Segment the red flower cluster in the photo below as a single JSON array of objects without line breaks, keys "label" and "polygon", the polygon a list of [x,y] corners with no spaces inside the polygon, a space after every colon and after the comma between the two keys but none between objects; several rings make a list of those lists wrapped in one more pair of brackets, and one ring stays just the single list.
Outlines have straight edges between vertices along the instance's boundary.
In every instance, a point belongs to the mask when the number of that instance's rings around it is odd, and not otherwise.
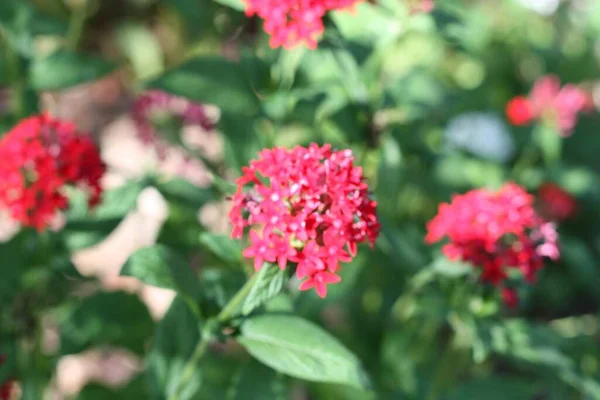
[{"label": "red flower cluster", "polygon": [[[473,190],[463,195],[455,195],[450,204],[440,204],[437,216],[428,223],[426,240],[429,244],[437,242],[446,237],[450,240],[443,248],[443,252],[449,259],[466,261],[482,269],[481,280],[497,286],[502,285],[507,278],[508,268],[518,268],[529,282],[534,281],[538,270],[543,267],[543,257],[558,259],[557,235],[553,225],[541,219],[536,213],[533,206],[534,198],[518,185],[509,182],[496,192],[483,189]],[[505,300],[516,298],[516,293],[505,287],[502,294]],[[512,300],[506,303],[511,304],[517,303]]]},{"label": "red flower cluster", "polygon": [[315,49],[317,45],[317,40],[324,30],[323,18],[328,11],[351,8],[362,0],[244,0],[246,7],[246,16],[258,15],[264,22],[264,29],[270,36],[270,47],[275,48],[282,46],[287,49],[303,43],[310,49]]},{"label": "red flower cluster", "polygon": [[154,145],[162,158],[165,149],[154,127],[152,119],[156,114],[162,113],[166,115],[179,117],[184,125],[197,125],[206,130],[211,130],[213,127],[213,122],[207,115],[204,106],[190,101],[184,98],[172,95],[161,91],[153,90],[144,93],[135,99],[132,109],[132,117],[137,129],[138,134],[140,138],[144,143]]},{"label": "red flower cluster", "polygon": [[[315,288],[319,296],[325,297],[328,284],[339,282],[339,262],[349,262],[356,253],[358,243],[368,240],[373,245],[379,233],[379,225],[376,213],[376,202],[369,198],[368,187],[363,177],[362,168],[354,166],[354,159],[351,150],[333,151],[329,145],[321,147],[313,143],[308,148],[296,147],[291,150],[282,148],[266,149],[260,153],[259,158],[243,169],[243,176],[237,179],[237,187],[229,217],[233,225],[232,238],[241,238],[245,227],[250,227],[250,246],[242,253],[245,257],[254,258],[254,268],[259,271],[265,261],[275,263],[283,270],[289,261],[297,263],[296,276],[300,279],[305,279],[300,286],[300,290]],[[252,185],[248,191],[243,191],[244,185]]]},{"label": "red flower cluster", "polygon": [[577,202],[575,198],[558,185],[553,183],[544,183],[538,190],[538,196],[540,213],[545,217],[551,220],[560,221],[568,220],[576,214],[577,208]]},{"label": "red flower cluster", "polygon": [[47,115],[40,115],[23,120],[0,140],[0,197],[0,207],[5,207],[14,219],[25,226],[32,226],[39,230],[46,228],[58,211],[68,208],[68,201],[61,189],[67,185],[80,185],[89,191],[89,203],[92,207],[99,202],[101,194],[100,180],[106,169],[100,158],[98,149],[88,136],[80,135],[75,126],[67,122],[54,119]]},{"label": "red flower cluster", "polygon": [[4,384],[0,385],[0,400],[10,400],[12,397],[14,391],[15,385],[15,381],[11,380],[7,380]]},{"label": "red flower cluster", "polygon": [[537,80],[528,97],[518,96],[512,99],[507,105],[506,110],[507,118],[511,124],[519,126],[528,124],[533,120],[543,120],[553,125],[562,136],[569,136],[575,127],[579,113],[588,109],[591,104],[589,95],[577,86],[568,84],[561,88],[558,77],[550,75]]}]

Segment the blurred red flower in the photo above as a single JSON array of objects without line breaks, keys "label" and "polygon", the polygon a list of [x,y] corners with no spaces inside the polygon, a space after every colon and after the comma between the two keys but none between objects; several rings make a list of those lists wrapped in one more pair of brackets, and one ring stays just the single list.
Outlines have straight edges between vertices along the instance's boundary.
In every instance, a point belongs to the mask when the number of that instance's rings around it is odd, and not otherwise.
[{"label": "blurred red flower", "polygon": [[450,204],[446,203],[440,205],[437,215],[428,224],[426,242],[431,244],[446,238],[450,241],[443,246],[443,252],[449,259],[469,262],[475,266],[481,268],[481,280],[500,287],[507,278],[509,268],[518,268],[529,283],[534,281],[538,270],[543,267],[543,257],[558,259],[557,235],[554,226],[537,215],[533,206],[534,198],[519,186],[510,182],[496,192],[485,189],[476,189],[465,194],[454,196]]},{"label": "blurred red flower", "polygon": [[73,185],[85,188],[89,193],[89,204],[92,208],[99,202],[102,190],[99,182],[105,171],[105,166],[100,158],[99,150],[89,136],[80,134],[72,123],[57,120],[47,115],[42,115],[24,119],[0,140],[0,191],[0,206],[6,208],[14,219],[25,226],[31,226],[43,231],[59,211],[68,208],[68,200],[64,193],[64,186]]},{"label": "blurred red flower", "polygon": [[544,183],[538,190],[538,196],[540,213],[545,217],[551,220],[562,221],[570,219],[576,214],[577,208],[577,201],[574,196],[573,196],[558,185],[554,183]]},{"label": "blurred red flower", "polygon": [[511,288],[502,288],[501,293],[502,298],[507,307],[511,308],[515,308],[518,304],[519,300],[518,301],[518,296],[516,290]]},{"label": "blurred red flower", "polygon": [[311,49],[316,49],[317,41],[324,31],[323,18],[327,12],[335,10],[349,9],[362,0],[244,0],[247,16],[257,15],[264,20],[264,30],[271,36],[269,44],[272,48],[283,47],[287,49],[292,48],[302,43]]},{"label": "blurred red flower", "polygon": [[[12,397],[14,391],[15,385],[15,381],[13,380],[7,380],[7,381],[1,384],[0,385],[0,400],[10,400]],[[3,365],[6,360],[6,355],[4,354],[0,354],[0,367]]]},{"label": "blurred red flower", "polygon": [[525,97],[521,96],[517,96],[510,101],[507,105],[506,110],[507,117],[510,123],[517,126],[527,125],[531,121],[533,117],[531,106],[529,100]]},{"label": "blurred red flower", "polygon": [[[254,268],[259,271],[265,261],[278,264],[281,269],[285,269],[288,262],[297,263],[296,276],[303,280],[300,290],[315,288],[319,296],[325,297],[328,284],[339,282],[339,263],[351,261],[357,250],[357,244],[368,240],[372,246],[379,233],[379,226],[376,210],[376,202],[369,198],[368,187],[363,177],[362,168],[354,166],[354,159],[351,150],[333,151],[329,145],[321,146],[313,144],[307,148],[298,146],[290,150],[282,148],[266,149],[260,153],[259,158],[243,169],[243,175],[237,181],[237,189],[229,216],[233,226],[232,238],[241,238],[246,227],[250,227],[250,245],[242,254],[248,258],[254,258]],[[246,185],[250,186],[249,190],[243,191]]]},{"label": "blurred red flower", "polygon": [[132,117],[137,129],[138,136],[145,144],[154,146],[158,153],[159,157],[164,157],[166,148],[165,144],[161,142],[160,138],[155,129],[152,119],[154,115],[162,113],[171,116],[179,117],[184,125],[197,125],[208,131],[214,127],[213,121],[206,114],[205,106],[191,101],[187,99],[156,90],[152,90],[144,93],[137,97],[134,102],[132,108]]},{"label": "blurred red flower", "polygon": [[507,104],[506,111],[509,122],[515,125],[524,125],[533,120],[540,120],[550,124],[558,131],[561,136],[570,136],[575,127],[579,113],[588,110],[591,105],[591,99],[588,93],[573,84],[567,84],[561,88],[559,78],[553,75],[548,75],[537,80],[534,85],[528,97],[518,96],[514,98]]}]

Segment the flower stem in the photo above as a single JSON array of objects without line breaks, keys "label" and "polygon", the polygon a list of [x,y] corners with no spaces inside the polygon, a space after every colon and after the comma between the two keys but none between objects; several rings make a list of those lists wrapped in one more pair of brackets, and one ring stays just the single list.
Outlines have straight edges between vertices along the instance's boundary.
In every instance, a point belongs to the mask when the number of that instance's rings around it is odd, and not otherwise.
[{"label": "flower stem", "polygon": [[87,0],[81,3],[76,5],[73,9],[69,23],[67,40],[68,40],[67,46],[69,50],[75,51],[78,49],[81,38],[87,18]]},{"label": "flower stem", "polygon": [[208,347],[209,343],[209,339],[206,335],[202,335],[199,341],[194,350],[192,355],[186,364],[180,379],[173,394],[169,396],[168,400],[179,400],[184,389],[189,382],[193,375],[196,367],[202,357],[206,351]]},{"label": "flower stem", "polygon": [[[201,333],[200,339],[194,350],[192,355],[185,365],[183,372],[173,394],[168,397],[168,400],[179,400],[184,389],[192,377],[195,369],[200,360],[206,351],[213,337],[209,329]],[[221,311],[216,318],[218,323],[221,324],[229,320],[235,316],[241,304],[249,293],[257,278],[258,274],[255,273],[234,296]]]},{"label": "flower stem", "polygon": [[258,273],[255,273],[234,296],[222,310],[217,317],[218,322],[225,322],[235,316],[241,304],[246,297],[253,286],[258,276]]}]

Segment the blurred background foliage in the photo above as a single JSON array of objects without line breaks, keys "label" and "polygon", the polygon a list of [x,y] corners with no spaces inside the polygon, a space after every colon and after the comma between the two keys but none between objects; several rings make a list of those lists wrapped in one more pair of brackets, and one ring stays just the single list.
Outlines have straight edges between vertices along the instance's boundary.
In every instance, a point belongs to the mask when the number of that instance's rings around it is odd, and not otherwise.
[{"label": "blurred background foliage", "polygon": [[[342,272],[343,279],[323,301],[310,291],[281,294],[266,304],[268,309],[299,314],[323,325],[358,355],[372,378],[374,391],[364,392],[339,385],[308,383],[280,375],[250,359],[240,347],[228,342],[214,347],[198,369],[185,396],[190,399],[600,399],[600,265],[600,155],[599,113],[583,114],[572,136],[562,140],[561,162],[551,165],[543,162],[543,150],[533,139],[534,127],[510,127],[504,116],[504,106],[514,96],[527,93],[539,76],[556,73],[563,82],[577,83],[592,93],[596,110],[600,105],[600,2],[589,0],[439,0],[431,14],[410,14],[407,4],[399,0],[363,1],[354,12],[332,12],[326,18],[326,32],[316,51],[270,49],[259,19],[246,17],[239,0],[1,0],[0,5],[0,82],[2,91],[0,131],[6,132],[16,121],[41,109],[57,113],[68,89],[83,87],[83,96],[94,96],[93,84],[105,89],[105,108],[126,99],[108,120],[127,112],[130,100],[147,89],[157,89],[219,108],[217,131],[223,142],[223,157],[214,163],[188,149],[215,177],[210,185],[197,186],[182,178],[167,177],[150,168],[121,186],[107,190],[102,205],[90,215],[76,192],[61,235],[38,235],[25,229],[1,245],[0,290],[0,350],[9,360],[0,369],[0,379],[19,379],[25,399],[38,399],[54,385],[60,358],[101,346],[124,348],[144,360],[138,376],[122,386],[91,383],[72,397],[82,399],[164,398],[165,388],[179,375],[197,340],[197,320],[177,297],[162,320],[153,319],[138,296],[120,291],[103,291],[95,278],[83,278],[70,260],[74,252],[101,242],[136,207],[140,193],[153,186],[168,203],[168,217],[155,240],[175,251],[200,279],[198,300],[206,316],[215,316],[246,279],[240,264],[241,245],[196,220],[197,209],[225,197],[229,181],[264,147],[328,142],[339,148],[352,148],[365,171],[378,201],[383,231],[372,253],[365,249]],[[479,187],[496,188],[511,179],[535,192],[544,181],[555,181],[577,198],[578,216],[560,225],[562,260],[547,264],[535,286],[519,288],[521,303],[516,311],[503,308],[495,291],[475,281],[471,269],[444,261],[437,248],[424,245],[425,224],[451,194]],[[105,124],[100,107],[75,119],[100,140]],[[44,350],[40,343],[50,323],[59,345]],[[187,146],[164,129],[164,139],[177,146]]]}]

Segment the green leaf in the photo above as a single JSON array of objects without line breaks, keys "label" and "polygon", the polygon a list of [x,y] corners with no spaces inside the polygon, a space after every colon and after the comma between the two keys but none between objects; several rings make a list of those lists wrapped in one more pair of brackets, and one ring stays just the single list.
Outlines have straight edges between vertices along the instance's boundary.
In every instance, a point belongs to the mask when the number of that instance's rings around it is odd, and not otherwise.
[{"label": "green leaf", "polygon": [[112,218],[114,219],[98,220],[77,220],[68,222],[64,229],[61,232],[61,237],[64,241],[66,247],[71,251],[76,251],[85,248],[91,247],[106,239],[115,228],[121,223],[122,219],[118,218]]},{"label": "green leaf", "polygon": [[28,58],[32,56],[34,52],[34,37],[40,35],[63,35],[67,32],[68,28],[66,23],[51,16],[43,13],[26,1],[18,0],[2,0],[0,3],[0,27],[7,42],[10,47],[21,55]]},{"label": "green leaf", "polygon": [[251,359],[240,371],[229,391],[227,400],[284,400],[289,398],[286,394],[284,381],[276,372],[253,359]]},{"label": "green leaf", "polygon": [[243,11],[245,10],[245,6],[243,2],[240,0],[214,0],[218,3],[227,6],[236,10]]},{"label": "green leaf", "polygon": [[59,50],[42,59],[37,59],[32,62],[29,72],[29,79],[32,87],[37,90],[54,90],[63,89],[99,79],[113,71],[117,67],[112,63],[95,56],[80,54],[64,50]]},{"label": "green leaf", "polygon": [[174,68],[147,84],[148,88],[158,89],[199,102],[214,104],[224,110],[249,115],[256,114],[259,104],[257,98],[248,84],[243,70],[239,65],[220,57],[197,57],[186,62],[178,67]]},{"label": "green leaf", "polygon": [[263,363],[280,372],[294,377],[311,381],[347,384],[355,387],[362,388],[368,386],[368,379],[360,364],[358,358],[347,349],[334,337],[313,323],[298,317],[282,315],[262,315],[245,320],[241,326],[241,334],[238,338],[239,342],[248,350],[250,354]]},{"label": "green leaf", "polygon": [[509,399],[522,400],[529,400],[535,398],[540,388],[536,388],[536,385],[532,385],[532,381],[519,378],[515,378],[491,377],[493,378],[477,379],[468,381],[449,394],[448,399],[451,400],[474,399],[499,400]]},{"label": "green leaf", "polygon": [[184,179],[173,179],[163,183],[161,183],[156,187],[159,191],[168,201],[177,202],[188,206],[197,209],[201,208],[205,204],[215,199],[214,193],[211,189],[199,187]]},{"label": "green leaf", "polygon": [[103,219],[119,217],[124,217],[136,208],[138,196],[147,187],[147,183],[144,181],[133,181],[103,193],[101,205],[93,210],[93,216],[97,219]]},{"label": "green leaf", "polygon": [[146,307],[137,296],[120,292],[105,293],[101,292],[80,300],[72,306],[64,316],[60,325],[60,332],[61,354],[72,354],[80,352],[88,347],[105,345],[125,347],[138,354],[143,354],[145,349],[145,340],[150,338],[154,325]]},{"label": "green leaf", "polygon": [[458,262],[449,260],[445,257],[441,257],[432,262],[431,268],[439,275],[446,277],[452,278],[456,278],[464,276],[468,274],[473,271],[473,267],[466,263]]},{"label": "green leaf", "polygon": [[118,388],[112,388],[95,384],[88,385],[78,394],[77,399],[80,400],[103,400],[107,399],[116,400],[128,400],[138,398],[147,398],[146,386],[144,381],[140,375],[122,387]]},{"label": "green leaf", "polygon": [[255,309],[259,307],[269,300],[275,297],[281,290],[286,280],[286,276],[285,271],[280,269],[277,265],[273,265],[265,263],[258,273],[258,277],[244,301],[242,308],[242,312],[245,316],[249,314]]},{"label": "green leaf", "polygon": [[[167,313],[157,328],[154,342],[147,358],[145,374],[151,391],[156,399],[165,399],[176,389],[186,363],[200,338],[199,331],[199,322],[187,306],[184,300],[178,296],[173,301]],[[198,367],[184,392],[181,400],[188,399],[196,393],[200,387],[201,383],[200,369]]]},{"label": "green leaf", "polygon": [[223,133],[224,145],[224,155],[225,160],[230,167],[240,171],[243,166],[248,165],[250,161],[256,158],[256,154],[266,147],[271,147],[268,142],[269,134],[263,131],[259,132],[257,128],[262,121],[256,118],[252,118],[240,113],[222,112],[219,120],[218,129]]},{"label": "green leaf", "polygon": [[19,282],[22,276],[27,270],[32,255],[30,246],[28,246],[29,241],[26,233],[22,232],[5,243],[0,243],[0,254],[2,258],[2,265],[0,268],[0,304],[9,304],[10,300],[19,290],[20,284]]},{"label": "green leaf", "polygon": [[203,232],[200,236],[199,240],[201,245],[223,260],[233,264],[239,264],[242,260],[242,249],[238,241],[230,238],[224,235],[213,234],[208,232]]},{"label": "green leaf", "polygon": [[140,249],[131,255],[121,270],[121,276],[129,276],[137,278],[144,283],[149,285],[174,290],[192,299],[196,299],[200,293],[200,284],[198,278],[185,258],[169,247],[159,244]]}]

